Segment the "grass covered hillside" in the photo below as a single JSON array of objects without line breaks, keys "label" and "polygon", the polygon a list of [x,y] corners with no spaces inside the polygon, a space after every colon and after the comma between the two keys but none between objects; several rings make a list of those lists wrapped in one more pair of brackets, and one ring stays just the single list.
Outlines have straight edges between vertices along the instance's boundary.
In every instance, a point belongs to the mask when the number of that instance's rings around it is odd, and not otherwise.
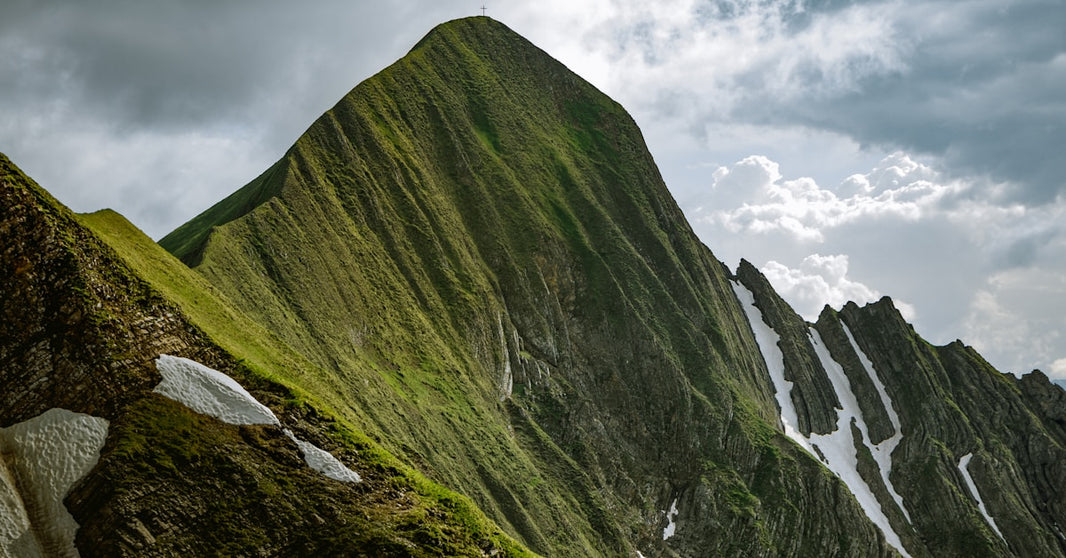
[{"label": "grass covered hillside", "polygon": [[321,396],[339,416],[433,479],[469,495],[489,516],[536,552],[569,556],[659,554],[679,548],[712,555],[891,554],[841,482],[782,436],[766,370],[724,268],[695,237],[665,187],[636,125],[619,105],[497,21],[482,17],[452,21],[435,28],[399,61],[356,87],[310,127],[281,160],[254,181],[163,239],[160,244],[191,266],[240,311],[310,364],[307,390],[331,390]]},{"label": "grass covered hillside", "polygon": [[[48,469],[64,462],[62,453],[82,451],[64,445],[64,430],[45,430],[28,437],[43,448],[43,457],[34,467],[69,515],[57,523],[70,526],[74,544],[82,556],[258,555],[263,556],[327,555],[434,556],[531,555],[465,498],[408,468],[329,410],[329,403],[309,393],[330,394],[314,381],[316,369],[225,302],[199,277],[118,215],[108,211],[76,217],[0,154],[0,365],[0,421],[3,469],[23,459],[8,428],[58,408],[90,416],[106,425],[105,439],[89,470],[65,488],[51,484],[71,471]],[[281,424],[361,473],[362,482],[343,484],[308,467],[300,448],[275,425],[231,425],[201,414],[153,390],[162,380],[155,361],[162,353],[195,360],[234,378],[277,415]],[[46,555],[70,555],[55,543],[55,511],[35,495],[17,469],[0,486],[0,556],[34,556],[34,540]]]},{"label": "grass covered hillside", "polygon": [[635,124],[621,107],[499,22],[481,16],[438,25],[402,59],[351,90],[262,175],[156,244],[113,210],[75,216],[0,154],[0,470],[0,554],[114,556],[898,556],[1066,556],[1066,393],[1037,370],[1020,378],[1001,374],[960,341],[938,348],[920,337],[888,300],[824,311],[813,325],[794,312],[757,268],[744,260],[732,275],[693,234],[665,186]]}]

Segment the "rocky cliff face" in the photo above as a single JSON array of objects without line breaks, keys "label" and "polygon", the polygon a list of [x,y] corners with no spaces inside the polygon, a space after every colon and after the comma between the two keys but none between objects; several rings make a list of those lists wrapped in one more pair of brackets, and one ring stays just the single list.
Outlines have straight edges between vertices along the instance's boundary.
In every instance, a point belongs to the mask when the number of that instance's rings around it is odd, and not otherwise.
[{"label": "rocky cliff face", "polygon": [[[904,499],[916,502],[915,525],[935,555],[968,554],[1061,555],[1066,549],[1062,500],[1066,477],[1061,398],[1039,371],[1020,379],[997,372],[971,348],[958,341],[943,347],[933,347],[920,338],[886,299],[863,310],[852,304],[844,307],[840,318],[851,326],[858,341],[884,376],[887,390],[896,394],[905,440],[893,462],[899,463]],[[984,514],[973,514],[973,505],[978,496],[959,483],[960,460],[973,454],[968,471],[992,520],[978,521]]]},{"label": "rocky cliff face", "polygon": [[[807,330],[800,343],[780,343],[786,372],[799,359],[787,353],[811,354],[821,344],[829,356],[821,370],[838,366],[848,381],[836,389],[856,401],[855,451],[853,494],[867,489],[899,542],[897,549],[913,556],[1057,556],[1066,552],[1061,502],[1064,486],[1063,396],[1038,370],[1020,379],[997,372],[972,349],[959,342],[935,348],[920,338],[898,313],[888,298],[862,308],[850,303],[838,313],[826,307],[816,324],[804,324],[796,316],[772,311],[782,303],[759,272],[744,261],[737,276],[753,293],[767,325],[777,332]],[[790,395],[796,410],[803,409],[803,387],[815,381],[795,375]],[[877,455],[887,441],[892,445],[888,456]]]},{"label": "rocky cliff face", "polygon": [[[825,311],[816,324],[803,323],[750,263],[731,274],[694,235],[670,196],[633,121],[618,105],[512,31],[486,17],[440,25],[398,62],[360,85],[311,126],[282,159],[255,180],[160,242],[194,269],[186,268],[112,212],[75,218],[3,159],[0,270],[12,280],[0,282],[0,428],[58,407],[107,418],[110,426],[99,461],[65,498],[79,526],[76,545],[91,555],[249,554],[487,555],[630,556],[1058,556],[1066,554],[1062,533],[1066,394],[1037,372],[1018,380],[998,373],[962,343],[932,348],[885,301]],[[306,466],[299,447],[274,424],[228,425],[151,391],[161,380],[154,362],[163,353],[196,360],[239,381],[298,437],[328,450],[363,479],[343,484]]]}]

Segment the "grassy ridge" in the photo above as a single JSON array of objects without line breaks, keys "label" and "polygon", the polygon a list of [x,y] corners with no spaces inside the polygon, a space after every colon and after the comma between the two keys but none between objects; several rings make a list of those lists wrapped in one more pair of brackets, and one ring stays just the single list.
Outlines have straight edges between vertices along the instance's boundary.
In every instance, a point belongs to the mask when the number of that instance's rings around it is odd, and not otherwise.
[{"label": "grassy ridge", "polygon": [[272,380],[282,381],[278,371],[300,371],[301,382],[314,386],[314,392],[329,394],[333,386],[315,384],[315,379],[324,380],[330,377],[288,348],[273,335],[227,302],[224,296],[199,274],[194,272],[154,242],[122,216],[109,208],[89,214],[78,214],[77,219],[108,244],[140,276],[149,282],[165,296],[176,303],[193,321],[211,335],[212,339],[233,355],[239,355],[258,373]]},{"label": "grassy ridge", "polygon": [[[107,419],[109,432],[99,460],[66,496],[63,503],[78,524],[76,545],[83,555],[121,556],[226,555],[276,555],[482,556],[495,553],[517,557],[533,555],[489,520],[470,500],[429,480],[398,461],[346,422],[335,420],[324,403],[306,394],[324,389],[314,383],[314,370],[219,298],[205,282],[113,211],[77,217],[0,154],[0,230],[5,243],[0,258],[0,401],[0,424],[10,425],[56,407]],[[160,378],[153,361],[162,353],[192,357],[234,377],[271,406],[289,427],[360,470],[363,483],[338,483],[308,468],[296,446],[276,427],[227,425],[152,392]]]},{"label": "grassy ridge", "polygon": [[[243,382],[254,390],[259,385],[283,383],[290,399],[276,402],[295,415],[324,418],[333,436],[332,443],[356,454],[365,478],[356,498],[309,472],[297,462],[280,470],[269,461],[258,463],[239,440],[249,440],[249,434],[230,427],[219,429],[216,423],[168,401],[153,397],[132,407],[116,425],[115,447],[106,453],[107,484],[121,493],[125,486],[155,486],[175,500],[194,499],[209,511],[195,519],[215,538],[162,540],[161,545],[205,545],[201,551],[242,553],[249,548],[273,543],[277,530],[314,529],[312,510],[330,509],[330,517],[347,526],[343,531],[293,537],[288,553],[347,553],[353,549],[385,555],[480,555],[487,549],[498,549],[510,556],[533,555],[494,526],[470,501],[404,465],[344,421],[334,422],[337,394],[343,391],[330,377],[231,306],[217,290],[114,211],[104,210],[76,217],[112,248],[131,269],[176,305],[217,344],[231,354],[240,356],[248,374]],[[249,466],[254,468],[255,489],[215,484],[215,479],[248,474]],[[245,515],[255,507],[261,518],[252,526]],[[284,496],[295,491],[305,496],[296,502]],[[271,444],[262,434],[251,437],[259,444]],[[197,487],[200,476],[210,481]],[[219,491],[234,491],[220,499]],[[278,507],[279,496],[288,503]]]},{"label": "grassy ridge", "polygon": [[[840,548],[833,534],[850,508],[819,510],[831,518],[818,531],[807,529],[786,494],[840,490],[829,477],[798,478],[795,469],[812,465],[770,433],[777,417],[759,354],[722,267],[694,236],[661,178],[635,124],[621,107],[506,27],[487,18],[471,18],[440,25],[398,62],[361,84],[309,128],[271,173],[164,238],[160,244],[189,262],[235,305],[337,382],[336,411],[403,459],[473,498],[491,517],[536,551],[558,555],[618,555],[662,547],[663,510],[683,493],[685,505],[717,511],[692,524],[692,547],[764,552],[775,545],[768,528],[808,549]],[[731,479],[728,493],[704,489],[721,478]]]},{"label": "grassy ridge", "polygon": [[278,184],[274,176],[285,170],[281,168],[283,160],[272,166],[250,183],[180,228],[167,236],[167,245],[171,252],[180,256],[187,265],[194,266],[199,263],[200,253],[210,231],[210,227],[226,223],[242,216],[278,193],[272,188]]}]

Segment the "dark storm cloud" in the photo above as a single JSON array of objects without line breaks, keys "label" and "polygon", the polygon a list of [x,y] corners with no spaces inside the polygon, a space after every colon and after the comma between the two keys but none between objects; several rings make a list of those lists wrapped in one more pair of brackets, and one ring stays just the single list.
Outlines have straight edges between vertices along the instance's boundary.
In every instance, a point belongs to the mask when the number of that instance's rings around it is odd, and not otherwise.
[{"label": "dark storm cloud", "polygon": [[1013,201],[1041,205],[1066,192],[1066,157],[1061,156],[1066,131],[1066,0],[1051,0],[771,1],[753,0],[694,1],[688,21],[654,10],[624,21],[615,31],[615,57],[628,73],[634,65],[651,76],[642,85],[653,90],[637,106],[663,119],[679,114],[697,135],[732,126],[751,124],[767,129],[793,126],[843,135],[883,153],[901,150],[917,155],[938,157],[952,176],[1013,184]]},{"label": "dark storm cloud", "polygon": [[47,7],[16,15],[4,29],[7,52],[23,53],[30,63],[4,69],[20,73],[3,80],[11,88],[3,93],[38,99],[73,97],[73,103],[121,126],[148,126],[193,120],[201,123],[230,113],[247,102],[254,80],[248,78],[262,66],[258,56],[240,64],[234,63],[249,53],[247,41],[232,29],[226,34],[221,23],[232,16],[223,9],[202,9],[178,3],[127,3],[102,9],[94,3],[51,3]]},{"label": "dark storm cloud", "polygon": [[[403,54],[397,38],[409,44],[418,37],[397,37],[387,31],[389,20],[403,15],[403,4],[391,6],[388,11],[376,10],[368,3],[330,1],[305,3],[242,1],[145,2],[139,1],[84,2],[16,2],[2,9],[0,29],[6,60],[0,67],[0,95],[8,99],[63,99],[112,122],[117,127],[149,128],[186,127],[223,124],[250,118],[265,98],[283,96],[313,77],[316,86],[337,98],[364,76],[352,70],[377,61],[379,51]],[[382,25],[365,25],[372,18],[382,19]]]},{"label": "dark storm cloud", "polygon": [[[894,25],[906,68],[901,71],[881,73],[863,78],[856,89],[827,97],[802,97],[784,102],[760,95],[752,96],[737,112],[763,122],[791,122],[847,134],[862,143],[943,157],[946,166],[959,174],[987,175],[996,181],[1013,182],[1020,186],[1013,199],[1029,203],[1045,203],[1066,192],[1066,158],[1060,155],[1066,141],[1066,33],[1066,2],[1052,0],[1019,2],[917,2],[901,5]],[[799,21],[810,21],[812,10],[799,17]]]},{"label": "dark storm cloud", "polygon": [[159,1],[109,0],[84,1],[6,0],[0,7],[0,149],[77,212],[114,207],[157,238],[231,192],[275,161],[308,125],[359,82],[399,57],[436,23],[469,13],[443,3],[420,6],[417,0],[391,2],[384,6],[340,0],[285,2],[279,0]]}]

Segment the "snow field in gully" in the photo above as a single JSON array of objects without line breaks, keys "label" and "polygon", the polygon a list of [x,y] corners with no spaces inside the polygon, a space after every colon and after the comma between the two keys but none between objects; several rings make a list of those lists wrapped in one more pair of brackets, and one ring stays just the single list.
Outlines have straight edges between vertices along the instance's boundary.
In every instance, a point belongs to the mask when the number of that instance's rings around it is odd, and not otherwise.
[{"label": "snow field in gully", "polygon": [[902,437],[898,417],[892,408],[890,400],[866,355],[859,349],[846,325],[842,324],[854,350],[877,388],[881,401],[889,415],[895,432],[893,436],[876,445],[872,444],[856,397],[840,364],[833,360],[817,331],[810,328],[811,343],[836,392],[842,408],[837,408],[837,422],[835,430],[827,434],[814,434],[806,437],[797,430],[798,415],[791,397],[793,383],[785,379],[784,357],[778,345],[780,337],[763,319],[761,311],[755,306],[753,293],[735,281],[733,287],[748,319],[772,380],[785,434],[826,466],[844,482],[868,517],[883,533],[888,543],[905,557],[910,557],[872,490],[859,473],[852,424],[856,426],[862,442],[871,452],[890,494],[909,521],[909,517],[900,497],[889,479],[891,467],[891,454]]},{"label": "snow field in gully", "polygon": [[984,502],[973,479],[970,474],[968,469],[974,453],[969,453],[961,457],[958,467],[964,478],[967,486],[970,492],[973,496],[978,506],[980,512],[988,524],[1005,543],[1005,540],[1002,533],[993,519],[988,512]]}]

